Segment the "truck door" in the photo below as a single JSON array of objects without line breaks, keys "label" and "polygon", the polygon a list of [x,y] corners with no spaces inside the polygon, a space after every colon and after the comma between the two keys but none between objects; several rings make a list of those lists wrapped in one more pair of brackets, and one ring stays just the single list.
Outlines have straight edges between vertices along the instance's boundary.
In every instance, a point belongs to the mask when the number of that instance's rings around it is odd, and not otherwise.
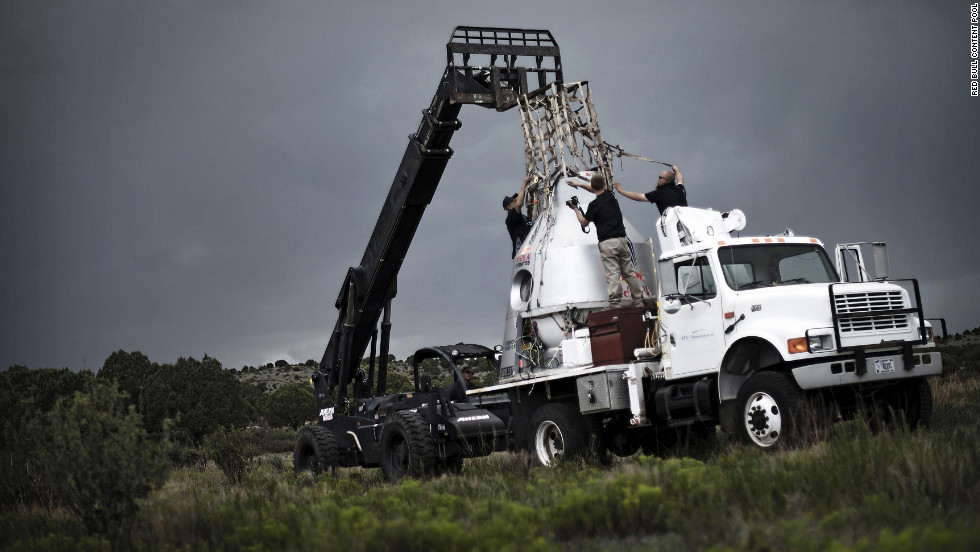
[{"label": "truck door", "polygon": [[[711,265],[710,257],[704,253],[667,260],[660,262],[661,286],[661,296],[681,305],[672,314],[666,311],[675,309],[661,309],[661,328],[665,342],[661,345],[669,355],[671,377],[680,377],[715,371],[724,350],[724,335],[722,325],[722,307]],[[666,270],[670,271],[671,278],[663,278]]]}]

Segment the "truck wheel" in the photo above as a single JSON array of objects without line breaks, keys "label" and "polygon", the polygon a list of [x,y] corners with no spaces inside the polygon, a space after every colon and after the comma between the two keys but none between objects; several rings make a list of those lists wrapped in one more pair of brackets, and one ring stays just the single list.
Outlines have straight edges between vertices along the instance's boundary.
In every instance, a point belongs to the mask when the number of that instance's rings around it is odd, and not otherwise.
[{"label": "truck wheel", "polygon": [[534,431],[532,451],[534,458],[540,466],[553,466],[557,458],[571,459],[582,456],[588,449],[589,437],[586,423],[580,414],[564,404],[548,404],[543,406],[536,411],[532,420]]},{"label": "truck wheel", "polygon": [[[901,417],[911,430],[915,430],[919,425],[928,424],[931,420],[933,405],[933,399],[929,382],[923,378],[901,381],[883,397],[878,406],[881,411],[878,415],[883,417],[888,415],[888,409],[892,409],[895,415]],[[887,419],[883,419],[878,422],[883,423]]]},{"label": "truck wheel", "polygon": [[740,416],[737,428],[740,438],[746,443],[765,448],[788,444],[798,438],[800,416],[804,403],[804,395],[787,374],[771,372],[758,372],[744,382],[737,396]]},{"label": "truck wheel", "polygon": [[402,411],[392,414],[381,433],[381,469],[386,479],[391,482],[396,482],[406,476],[419,477],[433,473],[437,463],[435,443],[423,416],[417,412]]},{"label": "truck wheel", "polygon": [[334,436],[328,429],[318,426],[305,426],[299,430],[294,451],[294,471],[298,474],[304,471],[310,471],[316,475],[324,472],[329,468],[337,467],[339,460],[338,448]]},{"label": "truck wheel", "polygon": [[630,440],[626,433],[620,432],[606,438],[605,443],[605,449],[619,457],[627,457],[632,455],[639,451],[640,447],[640,443]]},{"label": "truck wheel", "polygon": [[915,429],[920,425],[928,425],[931,421],[933,410],[933,398],[929,382],[925,379],[918,379],[906,382],[903,386],[904,394],[906,400],[904,413],[910,428]]}]

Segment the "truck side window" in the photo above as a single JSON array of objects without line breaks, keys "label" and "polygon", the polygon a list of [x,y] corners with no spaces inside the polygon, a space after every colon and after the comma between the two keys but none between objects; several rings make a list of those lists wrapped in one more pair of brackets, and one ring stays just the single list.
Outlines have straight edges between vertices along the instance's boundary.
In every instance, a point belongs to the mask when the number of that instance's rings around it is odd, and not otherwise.
[{"label": "truck side window", "polygon": [[693,259],[678,263],[675,265],[678,294],[703,300],[715,297],[717,292],[707,256],[699,255]]}]

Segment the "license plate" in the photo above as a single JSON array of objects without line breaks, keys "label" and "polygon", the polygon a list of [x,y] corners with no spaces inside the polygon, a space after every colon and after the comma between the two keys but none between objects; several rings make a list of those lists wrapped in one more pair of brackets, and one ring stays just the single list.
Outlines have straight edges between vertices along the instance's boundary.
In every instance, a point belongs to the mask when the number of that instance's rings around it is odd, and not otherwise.
[{"label": "license plate", "polygon": [[888,358],[890,359],[879,359],[874,361],[875,365],[875,370],[876,374],[880,374],[889,373],[895,372],[895,366],[894,359]]}]

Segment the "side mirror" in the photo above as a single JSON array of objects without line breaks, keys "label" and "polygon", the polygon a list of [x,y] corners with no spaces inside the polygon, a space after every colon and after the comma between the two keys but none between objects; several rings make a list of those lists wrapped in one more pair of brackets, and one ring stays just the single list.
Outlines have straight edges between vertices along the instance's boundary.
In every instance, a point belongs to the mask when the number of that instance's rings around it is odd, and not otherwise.
[{"label": "side mirror", "polygon": [[879,280],[883,280],[890,277],[890,270],[886,244],[882,242],[877,242],[872,244],[873,254],[875,265],[875,277]]},{"label": "side mirror", "polygon": [[677,283],[672,260],[659,260],[657,268],[657,276],[659,283],[661,295],[666,296],[677,294]]}]

